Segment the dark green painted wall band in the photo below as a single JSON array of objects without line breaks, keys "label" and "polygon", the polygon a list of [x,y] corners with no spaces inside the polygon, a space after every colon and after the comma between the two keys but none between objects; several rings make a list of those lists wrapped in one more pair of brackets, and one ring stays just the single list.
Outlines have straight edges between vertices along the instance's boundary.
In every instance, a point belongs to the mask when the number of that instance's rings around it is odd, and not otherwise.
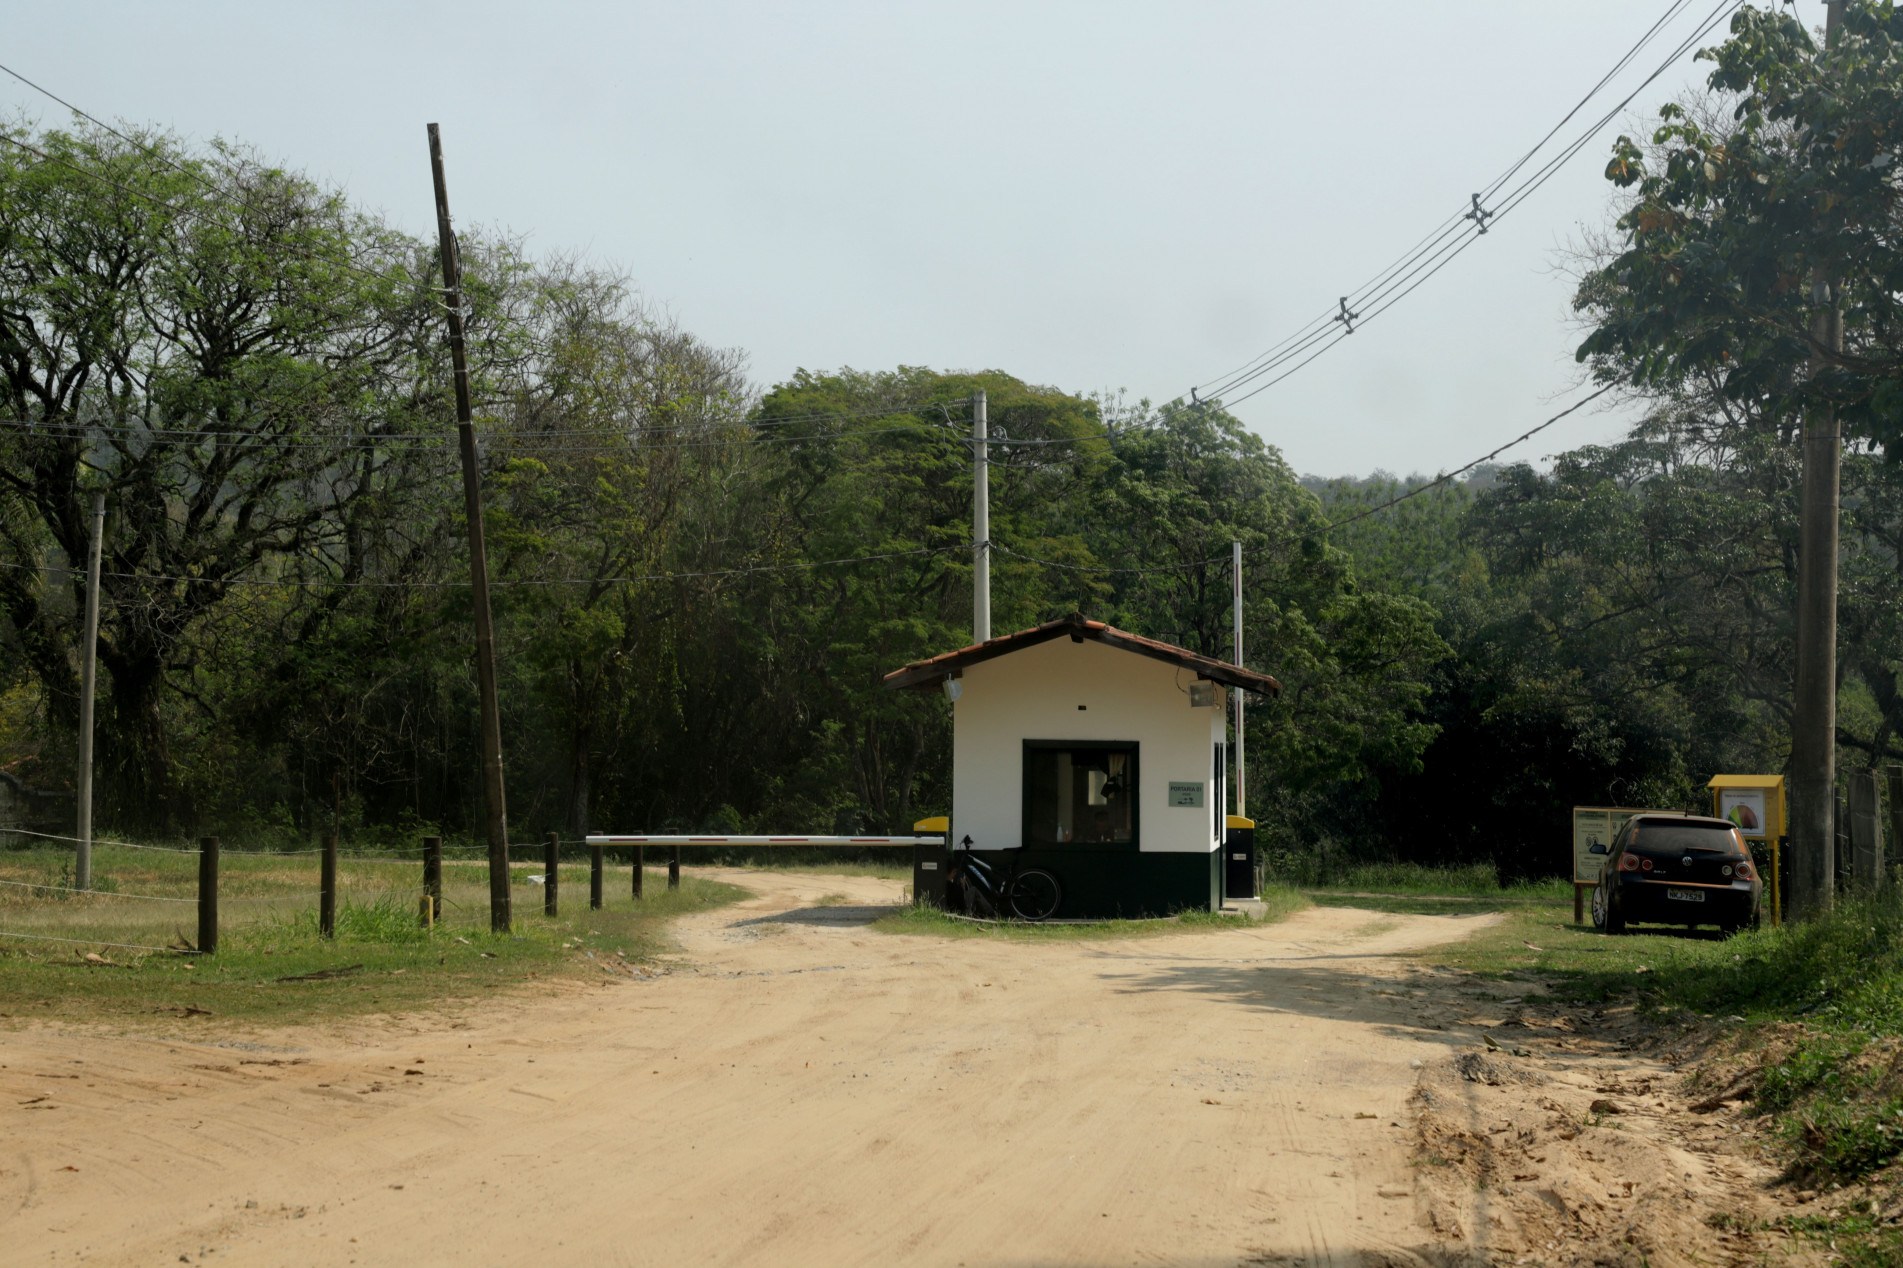
[{"label": "dark green painted wall band", "polygon": [[[1222,853],[1134,853],[1125,848],[1093,849],[1072,844],[1059,848],[1030,846],[1011,851],[974,851],[980,858],[1002,869],[1039,867],[1058,876],[1064,895],[1056,915],[1060,919],[1105,919],[1165,916],[1188,910],[1219,911]],[[919,877],[918,895],[932,895],[929,879]],[[935,896],[942,901],[942,880]]]}]

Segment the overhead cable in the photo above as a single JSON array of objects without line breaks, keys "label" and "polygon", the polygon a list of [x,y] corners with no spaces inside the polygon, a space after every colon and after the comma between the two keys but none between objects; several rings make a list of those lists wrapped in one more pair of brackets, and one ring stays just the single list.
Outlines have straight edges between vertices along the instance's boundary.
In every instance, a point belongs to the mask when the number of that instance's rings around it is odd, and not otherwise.
[{"label": "overhead cable", "polygon": [[1410,499],[1442,486],[1531,438],[1620,386],[1624,381],[1615,379],[1515,438],[1458,468],[1374,506],[1325,524],[1320,531],[1325,533],[1380,513]]},{"label": "overhead cable", "polygon": [[[1495,196],[1692,1],[1674,0],[1670,7],[1587,93],[1536,144],[1471,199],[1471,206],[1451,215],[1401,257],[1362,286],[1339,299],[1337,309],[1320,314],[1290,336],[1231,373],[1196,385],[1191,394],[1215,398],[1227,409],[1290,376],[1417,288],[1542,186],[1638,96],[1744,1],[1723,0],[1625,97],[1496,202]],[[1236,389],[1271,375],[1243,396],[1232,395]]]}]

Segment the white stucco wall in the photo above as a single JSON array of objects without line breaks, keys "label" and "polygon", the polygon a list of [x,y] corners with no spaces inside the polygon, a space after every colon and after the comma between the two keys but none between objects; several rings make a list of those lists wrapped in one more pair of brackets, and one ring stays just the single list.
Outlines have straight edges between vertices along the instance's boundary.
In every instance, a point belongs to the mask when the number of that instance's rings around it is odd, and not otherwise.
[{"label": "white stucco wall", "polygon": [[[1137,741],[1139,837],[1141,852],[1208,852],[1217,848],[1224,807],[1214,804],[1213,746],[1225,737],[1224,691],[1217,687],[1215,707],[1192,708],[1187,689],[1199,680],[1194,672],[1096,642],[1059,638],[972,666],[964,672],[961,696],[954,705],[953,840],[969,835],[978,849],[1014,848],[1022,844],[1023,744],[1025,740]],[[1167,792],[1170,781],[1197,781],[1206,785],[1203,808],[1170,807]]]}]

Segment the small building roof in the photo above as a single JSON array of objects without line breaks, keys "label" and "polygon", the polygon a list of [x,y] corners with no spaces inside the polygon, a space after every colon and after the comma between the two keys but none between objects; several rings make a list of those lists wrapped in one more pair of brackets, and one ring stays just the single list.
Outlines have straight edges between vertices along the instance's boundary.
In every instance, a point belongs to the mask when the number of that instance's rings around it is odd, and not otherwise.
[{"label": "small building roof", "polygon": [[1782,786],[1785,781],[1782,775],[1763,774],[1759,775],[1737,774],[1721,774],[1715,776],[1708,781],[1707,787],[1713,789],[1732,788],[1755,789],[1768,789]]},{"label": "small building roof", "polygon": [[1281,691],[1281,684],[1273,677],[1195,653],[1187,649],[1139,636],[1077,614],[912,663],[883,676],[883,684],[889,688],[931,688],[972,665],[1068,635],[1073,642],[1093,641],[1192,670],[1200,677],[1232,687],[1274,697]]}]

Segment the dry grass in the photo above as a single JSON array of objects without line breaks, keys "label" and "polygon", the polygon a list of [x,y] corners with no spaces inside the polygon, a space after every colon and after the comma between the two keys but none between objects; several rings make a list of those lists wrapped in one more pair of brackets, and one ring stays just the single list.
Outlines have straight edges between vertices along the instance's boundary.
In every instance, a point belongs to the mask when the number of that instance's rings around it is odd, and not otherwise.
[{"label": "dry grass", "polygon": [[622,973],[665,948],[665,923],[674,916],[735,900],[745,891],[687,874],[679,891],[667,890],[664,869],[648,868],[644,901],[632,901],[627,867],[610,870],[604,911],[588,910],[588,868],[563,865],[559,876],[562,916],[545,917],[540,862],[512,867],[513,933],[489,933],[487,867],[474,859],[444,862],[444,920],[429,930],[420,925],[421,861],[340,860],[336,938],[317,935],[318,856],[226,852],[220,876],[221,938],[216,956],[185,955],[165,948],[186,945],[196,936],[196,855],[106,846],[95,853],[95,891],[81,894],[70,889],[71,852],[55,849],[0,852],[0,963],[0,1018],[85,1020],[182,1017],[289,1021],[426,1008],[535,978]]}]

